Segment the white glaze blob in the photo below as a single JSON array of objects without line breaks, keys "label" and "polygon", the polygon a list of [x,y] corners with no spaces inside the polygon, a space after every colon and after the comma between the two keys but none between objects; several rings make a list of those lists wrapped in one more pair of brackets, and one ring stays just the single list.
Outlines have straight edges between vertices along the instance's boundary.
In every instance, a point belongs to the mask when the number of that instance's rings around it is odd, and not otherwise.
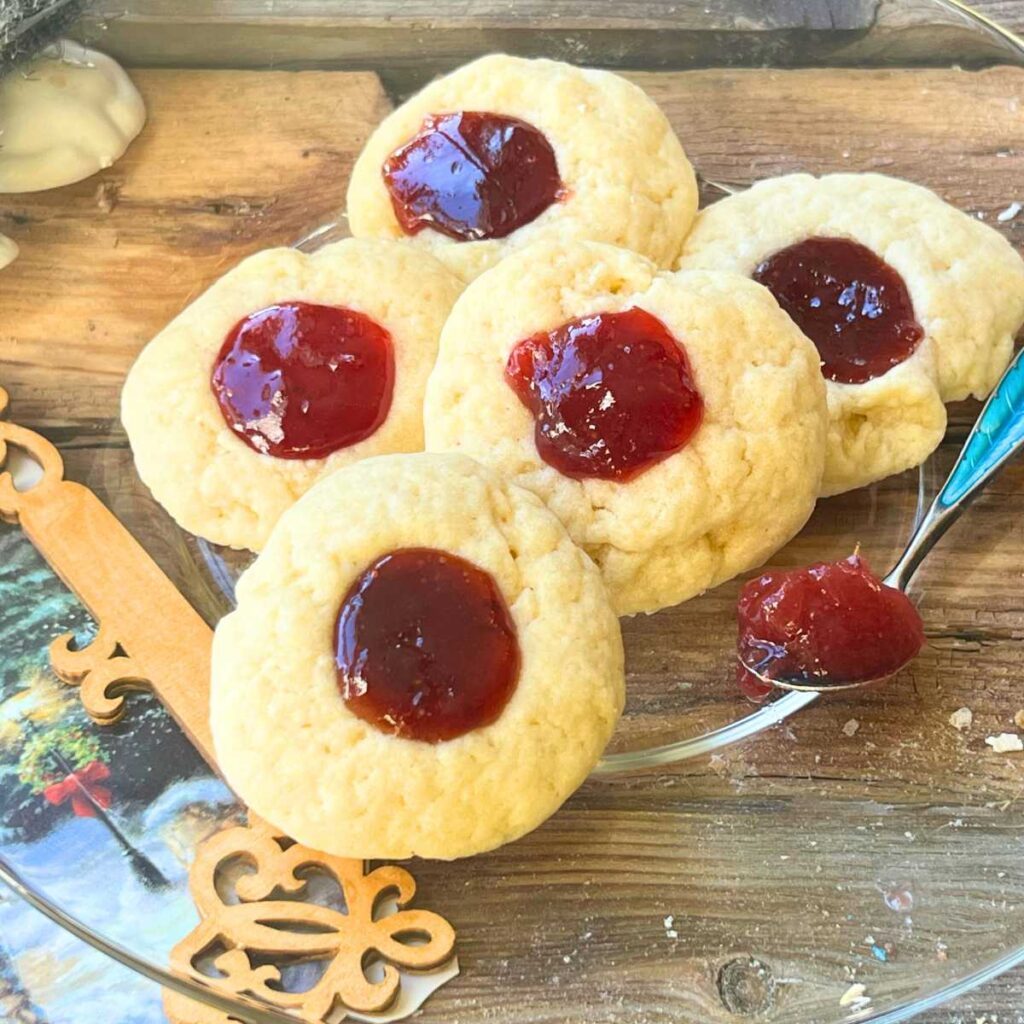
[{"label": "white glaze blob", "polygon": [[34,192],[66,185],[83,179],[114,163],[138,134],[145,121],[145,108],[142,98],[121,66],[109,57],[64,39],[40,56],[0,79],[0,193]]}]

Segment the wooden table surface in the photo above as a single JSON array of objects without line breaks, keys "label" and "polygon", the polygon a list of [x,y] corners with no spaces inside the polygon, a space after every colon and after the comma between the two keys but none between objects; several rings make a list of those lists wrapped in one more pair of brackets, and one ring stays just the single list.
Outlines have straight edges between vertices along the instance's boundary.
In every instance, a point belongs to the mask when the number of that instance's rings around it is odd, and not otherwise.
[{"label": "wooden table surface", "polygon": [[[121,162],[87,182],[42,194],[0,198],[0,230],[21,243],[22,257],[0,276],[0,382],[10,389],[16,419],[42,430],[63,448],[70,471],[95,486],[172,574],[177,563],[154,525],[160,515],[133,478],[116,408],[121,381],[136,352],[175,312],[242,255],[271,244],[285,244],[340,211],[349,167],[366,134],[389,105],[382,84],[371,73],[145,70],[134,72],[150,111],[149,127]],[[836,119],[843,119],[843,167],[875,169],[924,181],[952,202],[996,225],[1024,250],[1024,216],[1001,223],[996,215],[1024,196],[1024,123],[1011,100],[1024,96],[1024,71],[997,69],[976,74],[938,69],[906,71],[701,71],[637,76],[665,108],[707,179],[742,180],[799,169],[836,169]],[[994,729],[1024,703],[1019,687],[1024,614],[1018,583],[1019,534],[1006,541],[1007,524],[1018,523],[1024,467],[1012,469],[978,508],[974,547],[945,564],[946,575],[963,575],[986,555],[967,599],[937,572],[929,582],[938,630],[913,679],[916,689],[944,694],[941,710],[961,700],[949,670],[951,657],[976,715]],[[1024,972],[1021,968],[957,1002],[919,1017],[924,1024],[1024,1024]],[[792,757],[778,737],[764,739],[750,765],[748,784],[776,796],[795,793],[815,768]],[[834,787],[859,778],[858,746],[836,742],[836,716],[847,712],[801,718],[802,740],[809,750],[827,750]],[[602,803],[601,790],[586,790],[557,826],[523,849],[540,864],[546,839]],[[956,793],[958,778],[979,749],[952,747],[936,789]],[[986,0],[977,7],[1024,31],[1024,0]],[[899,768],[901,778],[933,780],[934,757],[911,758]],[[947,450],[954,451],[976,409],[953,409]],[[856,712],[885,732],[892,709],[883,701]],[[728,113],[740,108],[760,123],[756,137],[738,132]],[[630,2],[615,7],[640,22],[659,13],[657,4]],[[838,520],[862,509],[855,497],[828,507]],[[707,764],[681,767],[678,778],[707,776]],[[481,922],[501,911],[481,891]],[[507,862],[496,856],[483,861],[483,872],[498,875]],[[1012,765],[1005,784],[1024,784],[1024,772]],[[114,50],[134,29],[113,27]],[[833,18],[849,11],[840,3],[825,3]],[[438,894],[446,892],[444,878],[427,878]],[[445,3],[429,3],[441,15]]]},{"label": "wooden table surface", "polygon": [[[1024,1024],[1024,966],[1005,973],[995,980],[967,995],[914,1018],[920,1024]],[[977,0],[971,5],[978,11],[1020,35],[1024,35],[1024,0]]]}]

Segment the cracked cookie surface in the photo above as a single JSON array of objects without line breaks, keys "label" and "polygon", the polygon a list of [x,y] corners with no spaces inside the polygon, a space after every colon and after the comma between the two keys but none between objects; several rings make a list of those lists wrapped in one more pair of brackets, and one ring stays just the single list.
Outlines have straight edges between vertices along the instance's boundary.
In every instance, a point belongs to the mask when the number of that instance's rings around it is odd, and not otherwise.
[{"label": "cracked cookie surface", "polygon": [[[290,248],[269,249],[249,257],[217,281],[157,335],[141,353],[126,380],[122,396],[122,415],[140,476],[158,500],[184,529],[219,544],[259,551],[281,513],[324,475],[371,455],[422,450],[422,395],[434,360],[440,329],[462,286],[458,280],[429,255],[404,243],[350,239],[323,247],[311,256]],[[228,425],[211,387],[211,372],[227,335],[242,319],[276,304],[296,302],[345,307],[369,317],[389,333],[394,358],[394,382],[386,417],[369,436],[320,458],[281,459],[253,449]]]},{"label": "cracked cookie surface", "polygon": [[1014,337],[1024,319],[1024,263],[1001,233],[949,205],[929,190],[903,180],[867,173],[826,175],[820,178],[798,173],[764,181],[702,210],[685,242],[679,267],[728,271],[750,276],[763,261],[787,247],[810,237],[846,238],[869,248],[902,277],[924,336],[913,354],[879,377],[857,384],[826,382],[830,417],[823,495],[850,490],[919,464],[939,445],[946,428],[945,402],[987,395],[1010,360]]},{"label": "cracked cookie surface", "polygon": [[[467,457],[442,453],[371,458],[322,480],[282,517],[264,550],[238,583],[238,607],[217,626],[213,654],[211,720],[219,763],[231,785],[255,811],[306,845],[346,857],[398,859],[413,855],[449,859],[487,850],[519,837],[552,814],[589,773],[607,743],[624,704],[623,653],[619,627],[597,570],[540,500]],[[339,693],[333,640],[338,606],[356,578],[388,551],[430,547],[458,556],[490,574],[509,610],[522,656],[516,689],[495,722],[435,744],[386,733],[351,712]]]},{"label": "cracked cookie surface", "polygon": [[[801,528],[813,508],[823,466],[826,419],[824,387],[813,345],[798,331],[765,288],[737,275],[709,272],[665,273],[641,256],[609,245],[540,243],[510,257],[469,286],[456,304],[442,334],[438,360],[427,387],[425,419],[427,449],[463,452],[480,459],[543,499],[600,567],[619,614],[649,612],[685,600],[765,560]],[[686,445],[627,482],[569,478],[541,459],[536,446],[534,419],[504,379],[509,353],[523,339],[581,317],[634,308],[645,310],[663,323],[683,347],[704,405],[702,422]]]},{"label": "cracked cookie surface", "polygon": [[651,98],[628,80],[606,71],[579,68],[547,59],[530,60],[498,54],[483,57],[433,82],[386,117],[371,136],[354,167],[348,193],[348,217],[354,236],[404,237],[381,172],[389,156],[416,136],[429,116],[460,111],[481,111],[521,120],[543,133],[554,152],[564,196],[506,237],[460,242],[430,228],[411,236],[411,241],[435,255],[464,279],[469,281],[512,251],[542,239],[593,239],[632,248],[668,268],[674,261],[698,206],[695,174],[666,117]]}]

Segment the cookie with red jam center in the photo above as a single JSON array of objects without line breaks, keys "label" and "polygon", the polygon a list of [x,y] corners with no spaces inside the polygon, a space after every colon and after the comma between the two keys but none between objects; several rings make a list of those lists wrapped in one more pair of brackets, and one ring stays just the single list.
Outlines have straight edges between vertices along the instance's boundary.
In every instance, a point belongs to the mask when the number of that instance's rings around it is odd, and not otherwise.
[{"label": "cookie with red jam center", "polygon": [[618,75],[547,60],[530,60],[498,54],[486,56],[430,83],[389,115],[373,133],[353,168],[348,194],[348,221],[356,237],[404,238],[431,252],[467,282],[522,246],[546,239],[594,239],[632,248],[667,268],[676,257],[697,208],[696,177],[665,115],[641,89]]},{"label": "cookie with red jam center", "polygon": [[513,255],[469,285],[447,322],[425,400],[427,449],[461,451],[490,465],[545,500],[600,567],[618,613],[651,612],[686,599],[761,562],[803,525],[813,506],[823,466],[827,413],[817,351],[763,288],[738,274],[666,274],[637,254],[600,243],[539,243]]},{"label": "cookie with red jam center", "polygon": [[217,626],[212,663],[211,721],[219,764],[235,791],[258,813],[307,845],[344,857],[395,859],[414,855],[450,859],[493,848],[527,832],[553,813],[594,767],[616,724],[624,699],[623,652],[619,626],[598,571],[551,511],[530,494],[465,456],[420,454],[370,458],[323,479],[282,516],[262,553],[238,583],[238,607]]},{"label": "cookie with red jam center", "polygon": [[763,284],[816,347],[827,388],[830,422],[822,493],[828,495],[862,486],[922,463],[941,441],[946,429],[945,402],[987,395],[1009,362],[1014,336],[1024,320],[1024,263],[1000,232],[948,204],[919,185],[875,174],[833,174],[819,178],[798,174],[763,181],[702,211],[685,243],[679,266],[741,273]]},{"label": "cookie with red jam center", "polygon": [[144,349],[127,377],[122,397],[122,414],[140,476],[158,500],[185,530],[222,545],[260,550],[278,517],[321,477],[368,456],[422,449],[422,398],[444,320],[462,287],[458,279],[427,254],[404,243],[347,239],[309,255],[292,249],[271,249],[244,260],[193,302]]}]

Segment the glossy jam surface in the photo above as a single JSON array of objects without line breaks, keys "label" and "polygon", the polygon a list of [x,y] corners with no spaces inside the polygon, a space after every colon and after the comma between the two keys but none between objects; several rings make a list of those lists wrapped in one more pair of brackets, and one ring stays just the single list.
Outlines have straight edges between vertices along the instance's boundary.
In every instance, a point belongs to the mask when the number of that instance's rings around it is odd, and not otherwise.
[{"label": "glossy jam surface", "polygon": [[[880,679],[899,670],[919,653],[925,640],[922,620],[913,603],[901,592],[882,584],[862,558],[855,554],[851,558],[788,571],[768,573],[748,582],[742,589],[737,605],[739,662],[767,678],[814,686],[840,686]],[[750,697],[749,680],[740,679],[741,687]]]},{"label": "glossy jam surface", "polygon": [[815,344],[822,360],[822,372],[828,380],[856,385],[877,377],[910,357],[923,337],[923,329],[916,320],[911,298],[901,275],[867,247],[845,238],[813,237],[776,252],[756,268],[753,278],[770,290],[783,309]]},{"label": "glossy jam surface", "polygon": [[347,308],[291,302],[260,309],[239,322],[228,334],[214,364],[210,385],[226,422],[253,450],[282,459],[316,459],[367,438],[384,422],[390,408],[394,382],[394,354],[389,332],[368,317]]},{"label": "glossy jam surface", "polygon": [[497,720],[517,686],[521,657],[515,628],[506,604],[491,575],[453,554],[425,547],[395,550],[376,561],[357,578],[342,602],[336,625],[336,659],[338,687],[350,711],[382,731],[431,744],[452,739]]},{"label": "glossy jam surface", "polygon": [[756,674],[737,661],[735,668],[737,687],[746,698],[757,705],[763,703],[774,693],[780,692],[775,686],[760,679]]},{"label": "glossy jam surface", "polygon": [[542,459],[568,477],[628,481],[680,449],[690,440],[702,420],[703,404],[683,348],[662,322],[644,310],[634,308],[618,313],[602,313],[569,322],[549,332],[536,334],[519,342],[509,356],[505,371],[506,381],[535,418],[535,445]]},{"label": "glossy jam surface", "polygon": [[429,227],[459,241],[503,238],[530,222],[561,197],[563,192],[555,155],[544,134],[524,121],[491,113],[468,111],[427,116],[419,133],[387,158],[381,170],[398,223],[408,236]]}]

